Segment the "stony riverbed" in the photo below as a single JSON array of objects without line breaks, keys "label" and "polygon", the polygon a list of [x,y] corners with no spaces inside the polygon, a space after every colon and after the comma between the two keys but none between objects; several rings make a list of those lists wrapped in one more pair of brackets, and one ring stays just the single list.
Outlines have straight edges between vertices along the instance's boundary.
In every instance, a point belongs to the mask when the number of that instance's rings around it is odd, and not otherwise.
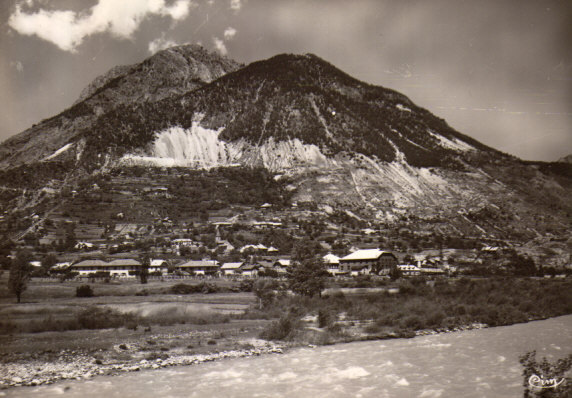
[{"label": "stony riverbed", "polygon": [[[105,356],[107,359],[98,359],[104,356],[98,352],[92,353],[77,351],[67,350],[54,354],[54,360],[49,362],[44,359],[29,359],[0,364],[0,388],[6,388],[20,386],[35,386],[53,383],[62,380],[75,380],[87,379],[100,375],[112,375],[127,372],[133,372],[148,369],[156,369],[174,366],[191,365],[231,358],[236,358],[254,356],[265,354],[281,354],[285,346],[278,344],[257,339],[253,339],[245,342],[247,349],[226,350],[205,354],[195,354],[173,353],[163,358],[118,360],[109,355]],[[114,348],[119,355],[135,348],[123,344]]]}]

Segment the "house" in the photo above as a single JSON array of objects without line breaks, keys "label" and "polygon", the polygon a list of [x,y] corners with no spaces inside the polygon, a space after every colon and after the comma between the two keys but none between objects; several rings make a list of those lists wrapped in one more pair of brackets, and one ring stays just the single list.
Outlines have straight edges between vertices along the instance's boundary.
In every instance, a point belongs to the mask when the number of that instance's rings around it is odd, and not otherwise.
[{"label": "house", "polygon": [[222,240],[218,242],[217,243],[217,249],[221,249],[222,250],[224,254],[228,254],[232,252],[235,248],[231,243],[226,240]]},{"label": "house", "polygon": [[197,260],[193,260],[177,265],[178,270],[186,272],[197,275],[209,275],[213,276],[217,274],[219,270],[219,263],[215,260],[203,260],[195,261]]},{"label": "house", "polygon": [[250,251],[259,252],[266,252],[268,249],[265,245],[261,244],[256,245],[250,244],[248,245],[246,245],[239,249],[240,253],[243,253],[248,250]]},{"label": "house", "polygon": [[226,276],[229,275],[238,275],[242,272],[241,271],[240,269],[243,264],[242,262],[231,262],[227,263],[224,263],[220,268],[222,275]]},{"label": "house", "polygon": [[273,269],[274,265],[274,261],[272,260],[266,259],[262,259],[258,261],[257,264],[266,270],[271,269]]},{"label": "house", "polygon": [[70,262],[61,262],[56,264],[50,268],[50,272],[63,272],[70,268],[71,264]]},{"label": "house", "polygon": [[367,274],[388,275],[397,265],[397,259],[395,255],[389,252],[378,249],[362,249],[348,255],[339,259],[340,267],[340,272],[344,273],[348,273],[352,275]]},{"label": "house", "polygon": [[200,247],[200,243],[196,242],[191,239],[184,239],[180,238],[182,239],[175,239],[172,241],[172,245],[175,249],[178,254],[181,255],[181,249],[184,248],[197,249]]},{"label": "house", "polygon": [[168,271],[168,262],[162,259],[152,259],[150,262],[149,268],[149,272],[160,272],[165,275]]},{"label": "house", "polygon": [[72,271],[78,272],[80,276],[87,276],[95,273],[99,271],[106,271],[105,267],[107,266],[107,262],[100,260],[84,260],[71,266]]},{"label": "house", "polygon": [[287,270],[291,265],[291,260],[289,259],[278,259],[274,262],[273,267],[273,269],[279,273],[283,274],[287,272]]},{"label": "house", "polygon": [[141,263],[133,259],[118,259],[110,262],[106,262],[101,260],[85,260],[72,265],[71,270],[79,272],[79,276],[88,276],[97,272],[109,272],[109,275],[113,277],[124,277],[135,276],[135,273],[141,270]]},{"label": "house", "polygon": [[250,277],[254,277],[258,276],[259,269],[260,270],[264,268],[257,264],[243,264],[240,269],[240,271],[243,276]]},{"label": "house", "polygon": [[420,273],[421,275],[430,276],[440,276],[445,275],[445,271],[439,268],[435,268],[421,267],[420,269],[419,267]]},{"label": "house", "polygon": [[408,265],[399,265],[397,266],[400,271],[402,276],[417,276],[421,274],[420,268],[416,267],[418,266],[406,264]]},{"label": "house", "polygon": [[80,241],[81,242],[75,243],[77,244],[73,247],[77,250],[91,250],[94,248],[94,244],[93,243]]},{"label": "house", "polygon": [[322,259],[327,268],[327,271],[334,276],[342,273],[340,270],[340,258],[332,253],[328,253],[328,254],[322,257]]},{"label": "house", "polygon": [[138,261],[133,259],[116,259],[106,264],[104,271],[110,272],[110,276],[122,277],[135,276],[137,272],[140,272],[142,264]]}]

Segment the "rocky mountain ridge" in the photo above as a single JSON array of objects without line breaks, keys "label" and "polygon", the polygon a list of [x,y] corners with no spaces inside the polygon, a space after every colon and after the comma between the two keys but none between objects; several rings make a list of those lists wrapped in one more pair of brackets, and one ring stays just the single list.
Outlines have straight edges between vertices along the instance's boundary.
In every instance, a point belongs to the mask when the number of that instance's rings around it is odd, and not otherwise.
[{"label": "rocky mountain ridge", "polygon": [[[6,194],[5,209],[21,209],[24,202],[30,208],[58,195],[64,189],[71,189],[92,173],[107,175],[115,170],[139,166],[160,168],[168,178],[171,168],[210,169],[220,167],[262,168],[274,173],[276,179],[285,181],[293,202],[318,203],[332,215],[342,208],[357,217],[374,222],[397,223],[406,219],[445,220],[440,233],[508,237],[524,234],[530,237],[568,229],[572,215],[572,207],[568,199],[572,191],[572,179],[562,167],[551,167],[538,163],[527,163],[498,151],[454,130],[445,121],[416,105],[403,94],[356,80],[317,56],[284,54],[243,66],[193,46],[184,46],[163,51],[137,65],[115,68],[92,83],[73,107],[0,145],[0,181]],[[38,194],[26,202],[20,194],[32,188]]]},{"label": "rocky mountain ridge", "polygon": [[84,138],[81,133],[91,130],[99,118],[120,106],[131,106],[159,101],[169,96],[181,94],[205,85],[231,71],[238,69],[241,65],[236,62],[209,52],[197,45],[184,45],[164,50],[138,64],[127,66],[118,66],[96,79],[82,91],[80,97],[72,106],[56,116],[45,120],[17,135],[8,139],[0,145],[0,168],[13,167],[24,164],[30,164],[44,160],[53,160],[62,153],[71,151],[78,156],[84,148]]}]

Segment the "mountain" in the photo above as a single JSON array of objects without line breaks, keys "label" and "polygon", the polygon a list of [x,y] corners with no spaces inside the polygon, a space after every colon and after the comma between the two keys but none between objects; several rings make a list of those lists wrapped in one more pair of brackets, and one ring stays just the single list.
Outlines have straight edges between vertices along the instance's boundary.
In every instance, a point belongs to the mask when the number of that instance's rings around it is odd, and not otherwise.
[{"label": "mountain", "polygon": [[[136,65],[115,67],[105,74],[95,79],[89,86],[85,88],[73,106],[59,114],[33,126],[22,133],[7,140],[0,146],[0,167],[28,164],[43,160],[49,160],[72,149],[70,143],[80,140],[81,132],[90,129],[98,118],[119,106],[131,106],[138,104],[156,102],[170,96],[184,93],[202,86],[242,66],[236,62],[207,51],[196,45],[185,45],[164,50]],[[81,149],[76,147],[74,153],[78,153]]]},{"label": "mountain", "polygon": [[[264,161],[261,152],[273,145],[286,145],[292,152],[294,143],[301,143],[305,149],[316,154],[331,156],[341,153],[358,153],[388,162],[401,159],[414,166],[461,166],[459,152],[497,152],[476,141],[455,131],[442,120],[412,103],[407,97],[394,91],[369,85],[352,78],[314,55],[280,55],[264,61],[256,62],[199,89],[155,103],[136,108],[127,106],[121,107],[99,119],[95,129],[98,134],[87,139],[95,146],[102,142],[115,142],[118,155],[144,148],[143,154],[165,159],[173,159],[179,164],[199,164],[210,166],[238,162],[256,163],[273,168],[287,168],[287,163],[270,164],[273,160]],[[191,143],[207,141],[216,135],[217,143],[232,143],[229,148],[221,144],[214,148],[200,148],[194,154]],[[177,152],[174,148],[181,148],[181,143],[186,143],[185,150]],[[205,152],[216,157],[204,159]],[[96,153],[107,149],[99,146]],[[248,143],[247,154],[242,147]],[[171,139],[179,140],[175,146]],[[119,122],[127,118],[129,123]],[[236,153],[237,145],[242,148]]]},{"label": "mountain", "polygon": [[[78,203],[68,191],[88,192],[91,186],[106,186],[108,195],[89,193],[92,217],[102,214],[121,213],[133,222],[141,222],[151,214],[183,218],[237,203],[255,205],[264,198],[278,202],[314,203],[332,220],[347,216],[363,221],[422,225],[440,234],[508,239],[521,239],[570,230],[572,179],[562,167],[524,162],[487,146],[453,129],[443,120],[396,91],[361,82],[314,55],[283,54],[244,66],[191,45],[165,50],[137,65],[115,68],[89,85],[73,107],[0,145],[0,182],[4,187],[6,208],[16,209],[41,207],[44,214],[67,191],[65,203]],[[167,189],[170,194],[149,208],[148,186]],[[195,181],[192,188],[177,186],[177,181]],[[232,172],[212,171],[222,167],[236,169]],[[23,201],[22,192],[33,196]],[[252,185],[254,178],[263,182]]]},{"label": "mountain", "polygon": [[559,159],[558,162],[561,163],[568,163],[572,164],[572,154],[568,155]]}]

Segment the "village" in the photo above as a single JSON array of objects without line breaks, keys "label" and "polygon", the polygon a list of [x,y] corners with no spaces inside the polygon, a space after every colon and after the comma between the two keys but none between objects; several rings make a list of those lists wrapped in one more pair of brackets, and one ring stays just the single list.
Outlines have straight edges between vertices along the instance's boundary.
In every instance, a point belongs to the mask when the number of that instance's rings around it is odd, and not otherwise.
[{"label": "village", "polygon": [[[361,276],[398,277],[424,277],[430,279],[463,275],[484,276],[498,274],[537,275],[538,271],[529,258],[517,254],[512,245],[494,240],[466,239],[454,248],[444,247],[446,243],[439,236],[423,231],[414,234],[404,226],[396,230],[371,227],[348,216],[341,225],[331,222],[332,218],[327,212],[294,203],[289,209],[274,210],[272,204],[265,203],[256,208],[244,207],[234,217],[212,216],[206,220],[178,224],[169,218],[155,218],[152,224],[122,222],[125,216],[121,212],[114,215],[115,223],[93,225],[64,220],[40,229],[42,235],[34,241],[25,238],[26,248],[34,254],[32,276],[45,278],[118,280],[138,278],[143,272],[151,279],[223,278],[232,279],[265,277],[278,278],[285,277],[293,264],[292,249],[297,241],[308,240],[317,242],[315,255],[320,258],[329,275],[336,278],[348,278]],[[565,270],[545,267],[544,272],[551,275],[564,274]],[[412,246],[411,241],[422,242]]]}]

